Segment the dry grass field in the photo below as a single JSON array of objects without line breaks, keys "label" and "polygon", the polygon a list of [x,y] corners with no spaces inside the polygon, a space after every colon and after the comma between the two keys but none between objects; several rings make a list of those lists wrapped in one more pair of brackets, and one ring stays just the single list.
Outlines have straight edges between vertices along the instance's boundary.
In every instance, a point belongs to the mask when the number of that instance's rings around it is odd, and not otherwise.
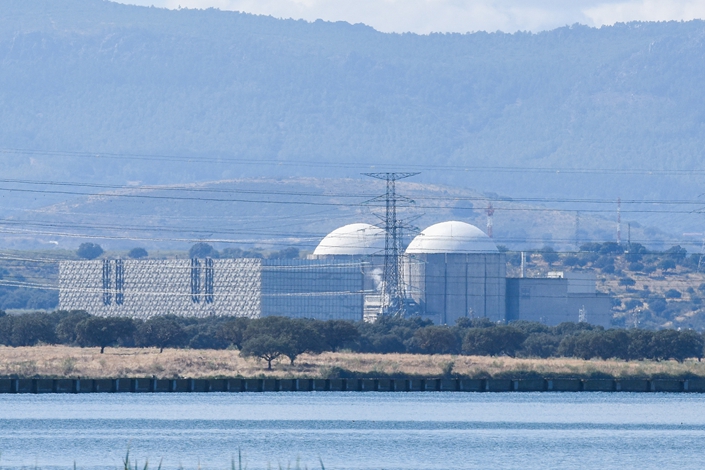
[{"label": "dry grass field", "polygon": [[328,353],[317,355],[302,355],[292,367],[286,358],[278,361],[273,365],[273,371],[266,371],[266,361],[241,358],[236,350],[200,350],[168,349],[161,353],[156,349],[107,348],[102,356],[97,348],[81,348],[65,346],[0,347],[0,377],[46,377],[99,378],[144,377],[171,378],[248,377],[268,376],[273,377],[326,377],[339,368],[349,372],[366,376],[397,376],[412,375],[430,377],[439,377],[452,365],[452,374],[473,377],[495,377],[518,378],[530,376],[557,377],[578,377],[603,376],[620,377],[705,376],[705,362],[690,361],[680,364],[674,361],[655,362],[649,361],[610,361],[567,359],[527,359],[503,357],[391,354]]}]

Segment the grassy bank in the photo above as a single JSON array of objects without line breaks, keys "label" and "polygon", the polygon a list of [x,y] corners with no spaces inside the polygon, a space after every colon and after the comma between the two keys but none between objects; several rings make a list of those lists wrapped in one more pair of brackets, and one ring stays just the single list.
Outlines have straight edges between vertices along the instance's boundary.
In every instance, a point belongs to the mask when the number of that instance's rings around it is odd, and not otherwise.
[{"label": "grassy bank", "polygon": [[449,374],[474,378],[501,377],[512,378],[533,377],[639,377],[646,378],[669,377],[705,377],[705,362],[689,361],[678,363],[674,361],[652,361],[586,360],[559,358],[543,359],[529,359],[501,357],[397,354],[326,353],[318,355],[302,355],[293,367],[286,361],[279,361],[271,372],[266,371],[266,362],[242,358],[236,350],[198,350],[168,349],[161,353],[156,349],[108,348],[103,355],[96,348],[81,348],[65,346],[16,347],[0,347],[0,377],[29,378],[33,377],[106,378],[136,377],[177,378],[248,377],[297,377],[318,378],[366,376],[370,377],[401,376],[437,377]]}]

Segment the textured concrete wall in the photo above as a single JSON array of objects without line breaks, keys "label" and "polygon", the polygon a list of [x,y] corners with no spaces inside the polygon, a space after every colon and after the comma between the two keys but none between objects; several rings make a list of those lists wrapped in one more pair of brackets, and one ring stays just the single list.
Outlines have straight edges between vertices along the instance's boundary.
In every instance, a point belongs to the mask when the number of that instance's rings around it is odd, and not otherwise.
[{"label": "textured concrete wall", "polygon": [[611,304],[608,296],[595,293],[582,293],[574,294],[568,292],[569,279],[526,278],[507,279],[507,321],[523,320],[540,322],[549,325],[555,325],[565,322],[579,322],[582,308],[587,322],[606,327],[610,327],[611,311]]},{"label": "textured concrete wall", "polygon": [[438,324],[454,325],[459,318],[468,317],[480,318],[485,317],[495,321],[504,321],[506,314],[505,290],[506,266],[504,254],[420,254],[409,260],[405,271],[408,275],[412,298],[421,305],[423,314]]},{"label": "textured concrete wall", "polygon": [[346,260],[264,260],[262,268],[262,316],[283,316],[327,320],[334,319],[356,321],[361,321],[363,317],[364,300],[366,283],[363,264],[359,261],[350,259]]},{"label": "textured concrete wall", "polygon": [[251,318],[274,315],[326,319],[362,320],[365,294],[374,293],[373,283],[364,273],[369,270],[360,260],[269,260],[251,259],[187,260],[116,260],[70,261],[59,263],[60,308],[67,310],[85,310],[94,315],[145,318],[169,314],[195,317],[218,316],[246,316]]},{"label": "textured concrete wall", "polygon": [[[143,318],[168,314],[199,317],[212,316],[241,316],[256,317],[260,315],[260,304],[261,280],[260,259],[228,259],[224,260],[212,260],[213,287],[211,295],[207,295],[206,288],[207,282],[205,260],[200,260],[200,265],[194,271],[191,260],[123,260],[123,286],[120,290],[117,280],[117,260],[74,261],[61,262],[59,276],[60,297],[59,308],[67,310],[85,310],[92,314],[102,316],[124,316]],[[198,275],[199,292],[193,292],[192,275]],[[121,293],[123,297],[122,302],[118,300]],[[107,265],[107,276],[103,275]]]}]

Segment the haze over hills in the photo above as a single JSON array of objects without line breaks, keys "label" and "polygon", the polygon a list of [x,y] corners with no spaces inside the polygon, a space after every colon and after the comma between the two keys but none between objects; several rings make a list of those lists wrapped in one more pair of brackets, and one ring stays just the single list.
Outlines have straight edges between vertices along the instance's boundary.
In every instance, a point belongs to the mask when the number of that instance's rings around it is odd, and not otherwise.
[{"label": "haze over hills", "polygon": [[[705,22],[633,23],[595,29],[577,25],[537,34],[383,34],[363,25],[285,20],[214,10],[168,10],[122,5],[99,0],[5,0],[0,19],[0,171],[5,179],[80,181],[104,184],[171,184],[247,178],[350,178],[371,168],[422,171],[415,181],[519,198],[550,198],[550,207],[614,219],[605,202],[620,197],[625,200],[623,218],[679,234],[701,231],[700,200],[704,171],[701,163],[705,140]],[[3,202],[0,214],[17,218],[19,209],[46,207],[77,195],[57,192],[17,192],[27,184],[7,181],[0,184]],[[529,216],[522,231],[536,233]],[[657,204],[677,198],[681,205]]]},{"label": "haze over hills", "polygon": [[[111,250],[128,250],[135,246],[145,246],[148,250],[171,249],[186,249],[197,240],[207,240],[218,249],[230,247],[276,249],[292,246],[311,252],[326,234],[343,225],[356,222],[381,223],[384,201],[371,201],[385,190],[383,181],[348,179],[292,178],[287,180],[265,179],[243,179],[193,184],[129,188],[104,192],[99,196],[87,196],[25,212],[5,220],[5,246],[19,248],[35,242],[38,246],[74,249],[77,243],[75,234],[81,234]],[[607,239],[613,236],[614,222],[589,215],[581,216],[577,241],[575,216],[534,203],[498,198],[491,201],[499,208],[494,217],[495,242],[514,249],[539,248],[549,244],[563,250],[574,250],[582,243],[597,239]],[[398,185],[399,192],[413,199],[414,204],[400,203],[399,216],[419,230],[445,220],[464,220],[485,229],[487,218],[484,209],[488,197],[471,190],[401,181]],[[634,225],[631,235],[633,241],[660,240],[658,248],[667,247],[670,240],[665,233]],[[406,232],[406,243],[418,232],[410,228]]]}]

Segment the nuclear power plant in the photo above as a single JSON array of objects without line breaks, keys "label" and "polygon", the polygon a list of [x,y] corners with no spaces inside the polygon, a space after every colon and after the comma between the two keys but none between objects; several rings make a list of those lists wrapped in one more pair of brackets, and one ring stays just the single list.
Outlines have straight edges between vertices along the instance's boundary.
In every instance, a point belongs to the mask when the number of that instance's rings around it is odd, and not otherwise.
[{"label": "nuclear power plant", "polygon": [[[385,285],[385,263],[389,263],[389,240],[385,229],[365,223],[355,223],[338,228],[323,238],[308,259],[249,259],[119,260],[63,261],[59,266],[60,308],[64,310],[84,310],[96,315],[147,318],[158,315],[204,316],[244,316],[253,318],[273,315],[327,320],[372,321],[385,312],[390,290]],[[583,321],[609,327],[611,302],[607,295],[597,293],[595,276],[588,273],[555,273],[549,278],[506,278],[506,257],[482,230],[465,222],[448,221],[435,224],[423,230],[411,241],[397,261],[402,284],[403,308],[407,316],[419,316],[439,324],[452,325],[462,318],[485,318],[498,323],[520,320],[539,321],[551,326],[565,321]]]}]

